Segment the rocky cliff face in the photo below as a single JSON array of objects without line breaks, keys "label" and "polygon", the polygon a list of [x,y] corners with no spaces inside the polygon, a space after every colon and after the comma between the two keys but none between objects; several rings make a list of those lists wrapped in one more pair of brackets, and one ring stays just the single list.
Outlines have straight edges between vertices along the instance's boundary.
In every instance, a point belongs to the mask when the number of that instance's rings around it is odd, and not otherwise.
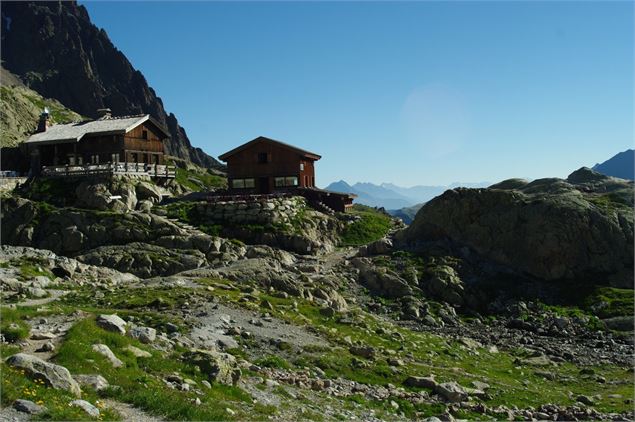
[{"label": "rocky cliff face", "polygon": [[539,179],[530,183],[517,179],[508,180],[484,189],[462,189],[450,190],[426,204],[418,213],[413,223],[403,235],[403,240],[413,246],[442,241],[458,247],[468,248],[479,255],[523,274],[545,280],[572,279],[590,279],[602,283],[608,280],[628,286],[632,285],[633,253],[633,183],[599,174],[587,168],[583,168],[571,174],[567,179]]},{"label": "rocky cliff face", "polygon": [[162,101],[148,84],[142,73],[134,68],[122,52],[113,45],[105,32],[92,24],[85,8],[75,2],[2,2],[2,63],[7,69],[21,77],[28,86],[46,97],[57,99],[66,106],[83,115],[94,117],[98,108],[110,107],[115,115],[149,113],[169,129],[171,138],[166,147],[168,153],[206,167],[218,167],[219,163],[200,149],[192,146],[185,132],[174,115],[165,111]]}]

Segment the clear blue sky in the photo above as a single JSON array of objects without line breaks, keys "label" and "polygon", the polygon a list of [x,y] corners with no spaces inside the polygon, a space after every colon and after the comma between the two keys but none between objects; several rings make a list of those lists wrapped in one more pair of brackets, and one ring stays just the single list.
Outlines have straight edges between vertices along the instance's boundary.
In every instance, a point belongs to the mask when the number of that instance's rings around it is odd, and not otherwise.
[{"label": "clear blue sky", "polygon": [[317,184],[323,186],[336,180],[438,185],[454,182],[498,181],[512,177],[563,177],[579,167],[603,161],[633,145],[633,2],[505,2],[348,2],[256,2],[84,2],[94,23],[106,30],[113,42],[144,75],[163,101],[167,111],[175,113],[193,143],[215,157],[259,135],[280,139],[323,155],[316,168]]}]

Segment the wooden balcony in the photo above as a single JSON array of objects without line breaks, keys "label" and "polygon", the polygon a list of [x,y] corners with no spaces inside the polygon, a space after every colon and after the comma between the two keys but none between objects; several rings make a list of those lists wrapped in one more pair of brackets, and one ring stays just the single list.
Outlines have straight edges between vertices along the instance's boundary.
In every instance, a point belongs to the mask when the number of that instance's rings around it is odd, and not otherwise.
[{"label": "wooden balcony", "polygon": [[141,175],[160,178],[175,178],[176,174],[176,169],[174,166],[154,164],[136,163],[104,163],[102,164],[74,165],[52,166],[46,166],[42,168],[41,175],[47,177],[80,177],[85,176],[114,174],[121,175]]}]

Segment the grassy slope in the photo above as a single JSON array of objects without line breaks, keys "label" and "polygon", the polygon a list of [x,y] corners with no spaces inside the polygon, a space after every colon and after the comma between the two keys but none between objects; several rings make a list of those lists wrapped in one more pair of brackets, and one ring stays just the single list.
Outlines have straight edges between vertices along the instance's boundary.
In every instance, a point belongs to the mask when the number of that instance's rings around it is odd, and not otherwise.
[{"label": "grassy slope", "polygon": [[347,226],[342,233],[342,246],[358,246],[372,242],[386,236],[392,225],[390,217],[370,207],[362,205],[356,204],[351,213],[360,217],[361,219]]},{"label": "grassy slope", "polygon": [[82,116],[68,109],[56,100],[44,98],[36,92],[23,86],[10,86],[2,85],[0,89],[0,146],[4,147],[9,146],[14,146],[25,140],[36,128],[40,113],[46,106],[50,110],[52,123],[68,123],[73,121],[82,120]]}]

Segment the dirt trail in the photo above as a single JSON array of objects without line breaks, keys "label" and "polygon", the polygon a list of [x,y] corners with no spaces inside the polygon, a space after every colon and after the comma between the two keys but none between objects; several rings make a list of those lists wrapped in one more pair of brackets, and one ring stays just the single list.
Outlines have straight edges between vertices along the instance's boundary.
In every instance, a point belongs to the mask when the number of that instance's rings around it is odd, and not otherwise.
[{"label": "dirt trail", "polygon": [[29,299],[22,302],[16,303],[15,306],[27,307],[31,307],[44,305],[52,302],[69,293],[69,291],[65,290],[47,290],[50,294],[50,296],[45,298],[39,299]]},{"label": "dirt trail", "polygon": [[165,419],[154,416],[147,413],[140,409],[136,408],[129,404],[120,402],[110,399],[103,399],[102,401],[106,407],[117,411],[120,415],[123,421],[132,422],[161,422],[165,421]]}]

